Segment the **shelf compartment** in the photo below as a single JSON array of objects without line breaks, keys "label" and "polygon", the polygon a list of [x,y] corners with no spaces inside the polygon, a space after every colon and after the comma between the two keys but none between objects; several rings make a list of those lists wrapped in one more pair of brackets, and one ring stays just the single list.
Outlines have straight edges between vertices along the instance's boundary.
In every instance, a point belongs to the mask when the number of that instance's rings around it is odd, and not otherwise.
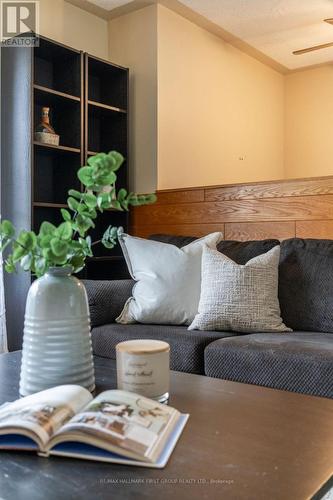
[{"label": "shelf compartment", "polygon": [[69,94],[55,90],[50,88],[35,84],[34,89],[36,93],[39,92],[45,95],[45,98],[56,100],[58,98],[64,98],[80,102],[80,97],[79,97]]},{"label": "shelf compartment", "polygon": [[80,182],[77,176],[77,172],[81,165],[80,155],[67,151],[64,152],[60,150],[60,153],[51,149],[45,148],[36,148],[34,158],[34,204],[50,204],[52,205],[57,204],[61,207],[66,205],[69,189],[73,189],[80,190]]},{"label": "shelf compartment", "polygon": [[45,106],[50,107],[50,122],[56,132],[60,137],[60,146],[70,148],[76,150],[81,148],[81,106],[79,100],[78,102],[68,99],[63,99],[56,95],[38,91],[35,92],[34,115],[34,131],[41,121],[42,113],[42,107]]},{"label": "shelf compartment", "polygon": [[79,51],[73,50],[58,44],[53,43],[46,39],[40,38],[40,46],[35,49],[34,54],[34,83],[40,86],[49,88],[59,92],[72,95],[72,96],[81,97],[81,55]]},{"label": "shelf compartment", "polygon": [[127,82],[128,70],[124,68],[87,56],[88,66],[88,100],[92,101],[112,107],[119,108],[123,110],[127,110]]},{"label": "shelf compartment", "polygon": [[40,227],[43,221],[47,221],[57,226],[61,224],[63,220],[60,210],[61,209],[57,207],[45,206],[47,207],[41,206],[33,206],[33,229],[35,232],[39,232]]},{"label": "shelf compartment", "polygon": [[104,113],[106,111],[90,106],[88,108],[88,151],[102,151],[107,152],[115,149],[126,157],[127,147],[127,115],[120,113]]}]

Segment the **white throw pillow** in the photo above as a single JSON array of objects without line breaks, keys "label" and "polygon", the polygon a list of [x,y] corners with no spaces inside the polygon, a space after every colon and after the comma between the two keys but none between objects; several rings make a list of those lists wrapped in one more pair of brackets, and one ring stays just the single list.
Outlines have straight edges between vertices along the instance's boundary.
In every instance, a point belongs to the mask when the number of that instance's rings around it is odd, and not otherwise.
[{"label": "white throw pillow", "polygon": [[173,324],[178,325],[191,323],[197,313],[200,296],[201,280],[201,263],[203,250],[206,246],[216,249],[216,245],[222,238],[222,233],[216,232],[195,241],[181,248],[174,245],[130,236],[126,234],[122,234],[119,239],[131,275],[137,282],[133,288],[132,296],[126,303],[122,312],[116,321],[125,324],[137,322],[151,324]]},{"label": "white throw pillow", "polygon": [[268,252],[253,258],[244,265],[239,265],[223,254],[215,250],[205,248],[202,259],[202,272],[201,293],[198,312],[189,329],[227,331],[231,330],[239,332],[282,332],[291,330],[284,325],[281,317],[278,296],[278,269],[280,253],[280,246],[276,246]]}]

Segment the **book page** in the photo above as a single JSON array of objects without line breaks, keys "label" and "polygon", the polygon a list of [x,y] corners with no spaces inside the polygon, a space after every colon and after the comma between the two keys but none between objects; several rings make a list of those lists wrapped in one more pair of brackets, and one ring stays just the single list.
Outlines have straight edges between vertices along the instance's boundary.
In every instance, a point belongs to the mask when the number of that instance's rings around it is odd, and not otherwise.
[{"label": "book page", "polygon": [[50,439],[59,429],[65,423],[92,400],[91,394],[85,389],[79,386],[71,385],[64,385],[43,391],[23,398],[10,403],[6,403],[0,407],[0,434],[19,432],[21,430],[25,430],[28,435],[34,438],[40,447],[44,447]]},{"label": "book page", "polygon": [[[170,424],[178,414],[176,410],[149,399],[130,392],[115,390],[111,390],[102,393],[92,401],[82,411],[77,414],[66,424],[61,429],[57,437],[67,433],[73,436],[78,433],[93,439],[97,446],[110,450],[115,450],[122,455],[151,459],[155,447]],[[58,443],[61,439],[56,439]]]}]

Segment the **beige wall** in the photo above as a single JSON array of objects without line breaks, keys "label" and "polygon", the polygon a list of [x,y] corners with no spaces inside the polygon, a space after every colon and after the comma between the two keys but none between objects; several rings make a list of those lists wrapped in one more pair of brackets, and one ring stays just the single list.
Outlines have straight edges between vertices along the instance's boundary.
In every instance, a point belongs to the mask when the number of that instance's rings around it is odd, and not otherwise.
[{"label": "beige wall", "polygon": [[63,0],[40,0],[40,34],[80,50],[88,52],[95,56],[108,59],[108,25],[107,21],[89,13],[70,4]]},{"label": "beige wall", "polygon": [[333,101],[331,97],[333,85],[333,64],[284,76],[240,51],[210,33],[162,6],[153,5],[120,17],[108,22],[61,0],[41,0],[41,34],[74,47],[130,68],[130,142],[131,188],[143,192],[160,189],[286,178],[332,175],[333,144],[331,130],[333,115]]},{"label": "beige wall", "polygon": [[332,135],[333,113],[333,64],[292,74],[285,76],[285,177],[290,178],[333,175],[332,161],[333,157],[333,140]]},{"label": "beige wall", "polygon": [[153,5],[109,21],[109,60],[130,68],[129,108],[130,114],[130,142],[129,149],[131,170],[131,177],[130,182],[131,188],[139,192],[147,192],[154,191],[157,186],[157,6]]},{"label": "beige wall", "polygon": [[158,188],[160,189],[263,180],[283,178],[284,174],[284,85],[282,75],[226,43],[217,37],[164,7],[159,6],[158,13]]}]

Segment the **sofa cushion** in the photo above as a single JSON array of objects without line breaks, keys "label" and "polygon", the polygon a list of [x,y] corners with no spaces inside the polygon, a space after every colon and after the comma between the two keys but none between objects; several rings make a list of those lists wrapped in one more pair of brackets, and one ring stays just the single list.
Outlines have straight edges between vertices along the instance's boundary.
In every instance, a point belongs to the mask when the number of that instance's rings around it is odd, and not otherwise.
[{"label": "sofa cushion", "polygon": [[278,298],[278,269],[280,253],[280,246],[276,246],[269,251],[250,260],[244,265],[239,265],[225,255],[213,249],[205,248],[202,259],[202,273],[201,292],[198,311],[188,330],[209,330],[247,332],[280,332],[291,331],[282,323]]},{"label": "sofa cushion", "polygon": [[279,271],[279,297],[282,317],[287,326],[295,330],[303,330],[323,332],[333,332],[333,240],[327,240],[301,239],[295,238],[281,242],[281,253]]},{"label": "sofa cushion", "polygon": [[135,281],[130,279],[131,280],[83,280],[83,283],[86,289],[89,304],[91,325],[93,327],[114,322],[121,312],[126,301],[131,297],[132,291]]},{"label": "sofa cushion", "polygon": [[115,347],[117,343],[127,340],[138,339],[151,339],[164,340],[170,344],[171,368],[175,370],[199,374],[204,374],[204,351],[206,346],[211,342],[219,338],[233,335],[233,332],[189,332],[186,327],[179,326],[149,325],[136,324],[132,325],[111,324],[97,327],[92,330],[92,339],[94,354],[103,357],[115,359]]},{"label": "sofa cushion", "polygon": [[[267,240],[249,241],[239,241],[229,240],[221,241],[217,246],[217,250],[229,257],[238,264],[244,265],[251,259],[269,251],[275,246],[280,244],[279,240],[273,239],[265,239]],[[181,247],[190,243],[196,239],[194,236],[179,236],[163,234],[154,234],[149,237],[153,240],[171,244]]]},{"label": "sofa cushion", "polygon": [[206,246],[216,249],[216,245],[222,238],[222,233],[216,232],[208,235],[180,248],[174,245],[131,236],[124,233],[119,236],[119,240],[130,274],[136,282],[132,292],[132,297],[127,300],[121,313],[116,321],[123,324],[131,324],[137,322],[145,324],[182,325],[191,323],[197,313],[200,296],[202,254]]},{"label": "sofa cushion", "polygon": [[314,332],[293,332],[283,334],[269,333],[252,334],[218,340],[210,344],[205,350],[205,374],[212,377],[253,384],[307,394],[333,398],[333,335]]},{"label": "sofa cushion", "polygon": [[267,240],[249,241],[237,241],[229,240],[221,241],[217,246],[217,250],[224,254],[238,264],[244,265],[253,258],[263,254],[267,252],[277,245],[280,244],[279,240],[271,239],[265,239]]},{"label": "sofa cushion", "polygon": [[191,236],[182,236],[163,234],[154,234],[149,237],[149,239],[156,241],[165,243],[172,244],[180,248],[189,244],[197,239],[197,237]]}]

